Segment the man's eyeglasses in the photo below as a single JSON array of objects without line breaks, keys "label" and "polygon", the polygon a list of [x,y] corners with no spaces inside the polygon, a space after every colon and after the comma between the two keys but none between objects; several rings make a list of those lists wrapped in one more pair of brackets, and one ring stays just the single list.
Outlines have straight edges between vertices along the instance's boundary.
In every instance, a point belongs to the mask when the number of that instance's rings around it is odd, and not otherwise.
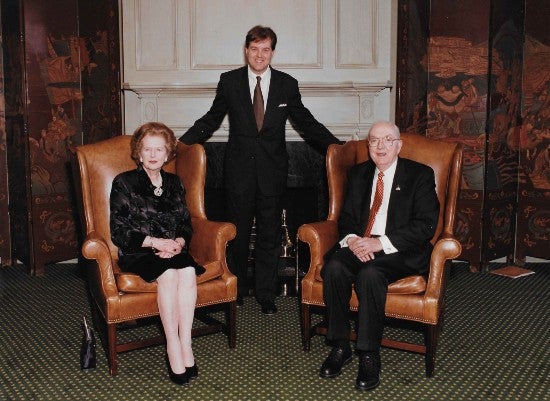
[{"label": "man's eyeglasses", "polygon": [[376,138],[368,139],[368,142],[369,146],[373,147],[377,147],[380,143],[387,147],[392,147],[395,141],[401,140],[398,138],[384,137],[386,138]]}]

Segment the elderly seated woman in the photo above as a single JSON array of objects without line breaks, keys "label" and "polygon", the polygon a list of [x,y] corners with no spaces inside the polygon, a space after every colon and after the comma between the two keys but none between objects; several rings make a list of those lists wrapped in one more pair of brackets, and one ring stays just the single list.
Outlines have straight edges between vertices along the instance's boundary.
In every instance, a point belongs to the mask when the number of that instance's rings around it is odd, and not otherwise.
[{"label": "elderly seated woman", "polygon": [[194,261],[187,251],[192,235],[190,215],[185,202],[185,190],[179,177],[161,168],[176,155],[177,140],[172,130],[162,123],[150,122],[138,128],[133,134],[130,153],[138,168],[120,174],[114,179],[110,197],[110,225],[113,243],[119,248],[119,265],[123,271],[135,273],[148,282],[156,281],[158,285],[158,307],[167,343],[167,361],[170,380],[176,384],[185,385],[198,376],[198,368],[193,356],[191,335],[197,292],[196,275],[202,274],[206,270]]}]

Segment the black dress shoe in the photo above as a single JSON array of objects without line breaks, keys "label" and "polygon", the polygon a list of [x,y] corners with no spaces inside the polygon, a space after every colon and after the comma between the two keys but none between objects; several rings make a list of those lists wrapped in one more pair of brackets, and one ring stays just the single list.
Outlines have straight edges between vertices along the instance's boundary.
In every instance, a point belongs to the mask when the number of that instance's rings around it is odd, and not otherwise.
[{"label": "black dress shoe", "polygon": [[319,375],[323,378],[333,378],[337,376],[341,373],[343,367],[351,362],[352,358],[352,352],[350,347],[341,347],[337,346],[332,348],[331,352],[325,360],[321,367]]},{"label": "black dress shoe", "polygon": [[198,367],[196,363],[191,367],[186,367],[186,371],[184,373],[190,380],[198,377]]},{"label": "black dress shoe", "polygon": [[259,301],[259,302],[261,306],[261,312],[264,314],[271,315],[276,313],[277,312],[277,308],[274,302],[272,301]]},{"label": "black dress shoe", "polygon": [[380,360],[380,356],[378,352],[365,352],[360,355],[358,373],[356,381],[355,388],[359,390],[370,390],[376,388],[380,382],[380,371],[381,365]]},{"label": "black dress shoe", "polygon": [[[170,365],[168,355],[165,355],[165,360],[167,367],[169,375],[170,380],[174,383],[176,384],[185,386],[185,385],[189,384],[189,378],[190,380],[189,374],[186,367],[186,371],[182,373],[178,374],[174,373]],[[197,373],[198,375],[198,370]]]},{"label": "black dress shoe", "polygon": [[244,303],[242,295],[238,294],[237,296],[236,303],[237,307],[241,307],[243,304]]},{"label": "black dress shoe", "polygon": [[170,369],[169,374],[170,379],[173,383],[184,386],[189,384],[189,378],[186,374],[185,372],[181,374],[176,374],[172,371]]},{"label": "black dress shoe", "polygon": [[173,372],[168,362],[168,367],[169,377],[172,382],[179,385],[183,385],[184,386],[189,384],[189,373],[187,373],[187,371],[180,374],[177,374]]}]

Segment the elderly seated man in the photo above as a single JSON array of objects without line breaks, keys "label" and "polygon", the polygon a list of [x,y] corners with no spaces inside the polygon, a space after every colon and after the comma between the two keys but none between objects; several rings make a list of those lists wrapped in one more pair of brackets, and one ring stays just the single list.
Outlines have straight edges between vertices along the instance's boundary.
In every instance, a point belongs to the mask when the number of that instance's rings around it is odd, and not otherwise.
[{"label": "elderly seated man", "polygon": [[374,124],[369,132],[367,141],[370,160],[353,167],[349,172],[345,197],[338,224],[340,242],[325,255],[325,263],[321,272],[324,281],[323,294],[328,316],[328,339],[334,347],[320,368],[321,378],[332,378],[339,375],[343,367],[352,361],[352,351],[349,343],[350,325],[348,314],[353,285],[359,300],[356,349],[359,355],[359,365],[355,387],[359,390],[369,390],[379,386],[381,369],[380,349],[384,326],[386,297],[388,285],[407,276],[427,273],[432,247],[430,241],[436,230],[439,212],[439,204],[435,188],[434,172],[430,167],[399,156],[402,145],[399,128],[391,122],[383,121]]}]

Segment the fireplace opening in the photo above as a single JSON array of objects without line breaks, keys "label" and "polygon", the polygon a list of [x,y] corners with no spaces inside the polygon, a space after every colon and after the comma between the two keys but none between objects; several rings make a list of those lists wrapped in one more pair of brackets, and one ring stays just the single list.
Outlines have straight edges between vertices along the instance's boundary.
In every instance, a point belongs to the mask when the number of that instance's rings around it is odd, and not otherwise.
[{"label": "fireplace opening", "polygon": [[[309,246],[297,239],[297,230],[301,225],[319,220],[319,214],[318,210],[319,198],[316,187],[302,187],[300,188],[287,188],[283,201],[283,212],[281,216],[281,243],[279,257],[279,278],[281,295],[297,295],[299,282],[309,267]],[[224,193],[222,189],[215,189],[209,188],[205,193],[205,207],[208,218],[217,221],[226,221]],[[252,280],[254,269],[255,226],[253,226],[249,247],[249,279]]]},{"label": "fireplace opening", "polygon": [[[281,225],[282,231],[279,264],[280,295],[297,295],[301,279],[309,267],[309,245],[297,240],[297,232],[299,227],[304,224],[326,219],[328,204],[328,197],[326,183],[326,171],[324,165],[324,155],[320,154],[303,142],[290,142],[286,144],[289,157],[289,172],[286,190],[283,199],[283,207],[284,213],[281,217]],[[205,148],[207,156],[207,173],[205,189],[205,208],[208,219],[216,221],[227,221],[225,203],[222,168],[225,143],[206,143]],[[249,280],[252,280],[254,263],[254,244],[255,236],[254,227],[250,240],[249,269]]]}]

